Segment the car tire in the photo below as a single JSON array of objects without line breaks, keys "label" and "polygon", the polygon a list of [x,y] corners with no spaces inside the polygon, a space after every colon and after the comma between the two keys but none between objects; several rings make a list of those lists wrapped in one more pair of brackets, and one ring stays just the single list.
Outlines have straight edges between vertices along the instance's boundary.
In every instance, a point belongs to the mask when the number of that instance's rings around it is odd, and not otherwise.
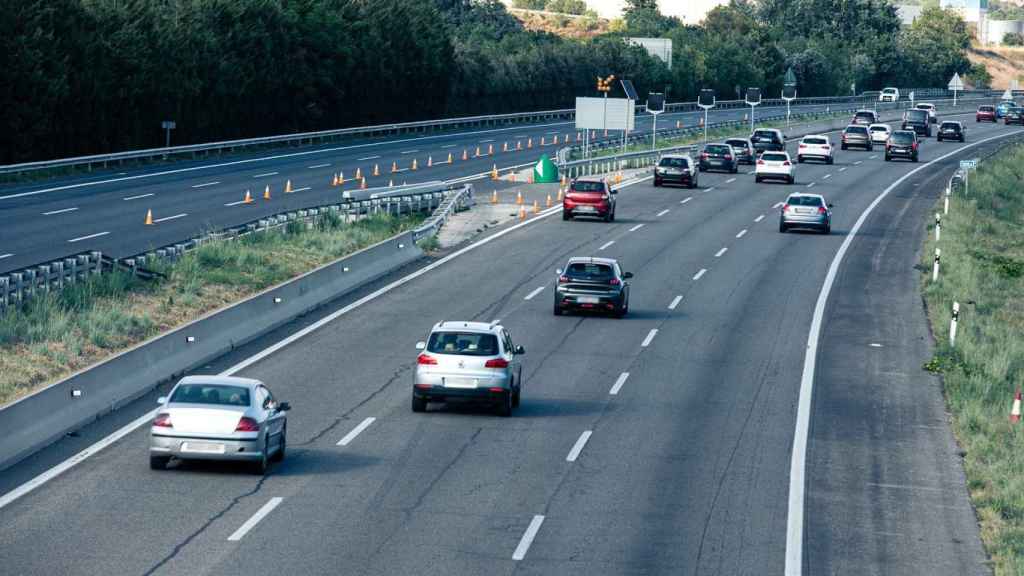
[{"label": "car tire", "polygon": [[286,426],[281,430],[280,445],[278,450],[272,458],[272,461],[277,462],[283,461],[285,457],[287,440],[286,439]]},{"label": "car tire", "polygon": [[521,386],[516,385],[512,401],[512,405],[513,409],[519,408],[521,401]]},{"label": "car tire", "polygon": [[167,456],[155,456],[151,455],[149,459],[150,470],[165,470],[171,458]]},{"label": "car tire", "polygon": [[831,231],[830,223],[828,223],[823,229],[822,233],[825,235],[830,235]]},{"label": "car tire", "polygon": [[800,164],[804,163],[804,158],[798,154],[797,159],[798,164]]},{"label": "car tire", "polygon": [[889,155],[885,155],[884,159],[886,162],[890,162],[892,159],[893,158]]},{"label": "car tire", "polygon": [[660,187],[662,186],[662,182],[660,180],[656,179],[654,179],[653,184],[654,187]]},{"label": "car tire", "polygon": [[504,394],[497,404],[496,409],[497,414],[502,417],[507,417],[511,416],[513,408],[513,401],[512,396],[513,394],[510,388],[510,391]]},{"label": "car tire", "polygon": [[963,143],[965,143],[965,136],[961,136],[960,138],[960,142]]},{"label": "car tire", "polygon": [[616,308],[613,314],[614,318],[620,319],[624,317],[628,312],[628,298],[623,304]]},{"label": "car tire", "polygon": [[786,225],[780,220],[779,227],[779,232],[782,233],[786,233],[788,229]]},{"label": "car tire", "polygon": [[695,180],[691,180],[688,186],[689,189],[695,189],[698,185],[697,181]]},{"label": "car tire", "polygon": [[568,221],[572,219],[572,217],[571,212],[567,211],[563,209],[562,217],[563,221]]},{"label": "car tire", "polygon": [[559,305],[557,301],[555,301],[553,305],[553,315],[558,316],[562,316],[564,312],[560,306]]},{"label": "car tire", "polygon": [[834,163],[834,158],[830,156],[826,161],[828,165],[833,165]]},{"label": "car tire", "polygon": [[413,412],[417,413],[421,413],[426,411],[427,404],[427,400],[423,398],[419,398],[413,393],[411,403],[411,408]]},{"label": "car tire", "polygon": [[846,149],[847,151],[847,145],[845,144],[841,144],[841,150],[845,151]]},{"label": "car tire", "polygon": [[698,172],[703,172],[705,171],[705,167],[703,165],[699,165],[698,168]]},{"label": "car tire", "polygon": [[268,454],[269,446],[269,439],[265,437],[262,453],[260,459],[252,464],[252,473],[261,476],[265,475],[269,468],[269,458]]},{"label": "car tire", "polygon": [[795,177],[791,177],[793,176],[787,178],[787,184],[789,185],[793,185],[795,182]]},{"label": "car tire", "polygon": [[938,135],[937,137],[937,141],[941,142],[942,140],[943,142],[943,139],[941,135]]},{"label": "car tire", "polygon": [[914,155],[912,158],[912,162],[917,163],[919,160],[917,155]]},{"label": "car tire", "polygon": [[738,164],[733,164],[731,169],[730,172],[734,174],[738,173]]}]

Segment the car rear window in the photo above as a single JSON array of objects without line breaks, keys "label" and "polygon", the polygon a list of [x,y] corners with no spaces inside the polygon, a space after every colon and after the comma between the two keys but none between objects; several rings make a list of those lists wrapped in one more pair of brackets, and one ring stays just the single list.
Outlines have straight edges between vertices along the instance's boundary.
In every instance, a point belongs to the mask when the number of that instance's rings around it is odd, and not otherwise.
[{"label": "car rear window", "polygon": [[744,150],[748,148],[748,143],[744,140],[732,139],[730,140],[726,140],[726,144],[739,149],[744,149]]},{"label": "car rear window", "polygon": [[787,204],[791,206],[806,206],[819,207],[823,205],[821,198],[813,196],[792,196],[787,199]]},{"label": "car rear window", "polygon": [[854,117],[861,118],[868,118],[873,120],[875,118],[875,114],[873,112],[867,111],[865,112],[857,112]]},{"label": "car rear window", "polygon": [[885,126],[881,126],[875,125],[876,126],[871,126],[869,129],[874,132],[884,132],[888,130]]},{"label": "car rear window", "polygon": [[941,125],[941,129],[955,129],[959,128],[959,124],[952,122],[943,122]]},{"label": "car rear window", "polygon": [[707,145],[704,150],[709,153],[718,154],[731,154],[732,151],[730,146],[724,145]]},{"label": "car rear window", "polygon": [[689,164],[685,158],[662,158],[659,163],[659,166],[664,167],[687,168]]},{"label": "car rear window", "polygon": [[980,106],[978,110],[984,112],[993,112],[996,108],[992,106]]},{"label": "car rear window", "polygon": [[493,356],[498,354],[498,340],[496,335],[488,333],[445,331],[439,331],[431,334],[426,348],[430,353],[475,356]]},{"label": "car rear window", "polygon": [[914,135],[906,132],[896,132],[891,135],[891,139],[893,143],[900,144],[911,144],[914,140]]},{"label": "car rear window", "polygon": [[753,137],[757,138],[766,139],[775,139],[777,135],[773,132],[768,130],[757,130],[753,133]]},{"label": "car rear window", "polygon": [[806,137],[803,139],[803,143],[810,144],[819,145],[823,145],[828,143],[827,139],[820,137]]},{"label": "car rear window", "polygon": [[862,126],[851,126],[846,128],[845,132],[848,133],[867,134],[867,128]]},{"label": "car rear window", "polygon": [[576,262],[569,265],[564,274],[571,279],[588,280],[604,280],[611,279],[614,275],[614,271],[610,265],[604,264],[580,262]]},{"label": "car rear window", "polygon": [[604,192],[605,190],[604,183],[595,181],[575,181],[572,187],[574,191],[581,192]]},{"label": "car rear window", "polygon": [[927,104],[918,104],[917,106],[916,104],[916,109],[926,110],[926,111],[931,109],[933,105]]},{"label": "car rear window", "polygon": [[766,152],[761,155],[761,159],[767,161],[785,161],[788,159],[786,155],[781,153],[776,153]]},{"label": "car rear window", "polygon": [[213,405],[244,406],[250,406],[250,398],[249,389],[245,387],[224,385],[198,384],[184,384],[177,387],[170,399],[174,403],[187,403]]},{"label": "car rear window", "polygon": [[911,109],[906,112],[906,119],[910,121],[924,121],[927,117],[928,114],[926,110],[915,109]]}]

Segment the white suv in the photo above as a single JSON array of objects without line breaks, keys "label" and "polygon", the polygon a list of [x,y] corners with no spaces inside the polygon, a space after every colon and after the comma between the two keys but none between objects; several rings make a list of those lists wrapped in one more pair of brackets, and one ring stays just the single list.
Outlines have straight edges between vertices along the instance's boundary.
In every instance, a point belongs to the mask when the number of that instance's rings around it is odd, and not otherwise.
[{"label": "white suv", "polygon": [[762,153],[757,161],[755,171],[755,182],[760,182],[767,179],[780,179],[785,181],[789,184],[795,183],[795,169],[787,152],[769,151]]},{"label": "white suv", "polygon": [[895,102],[899,101],[900,97],[900,93],[898,88],[892,87],[886,87],[880,92],[879,97],[879,102]]},{"label": "white suv", "polygon": [[834,149],[828,135],[808,135],[803,137],[798,146],[797,159],[797,163],[802,163],[807,159],[811,158],[821,160],[829,164],[833,164],[834,160]]}]

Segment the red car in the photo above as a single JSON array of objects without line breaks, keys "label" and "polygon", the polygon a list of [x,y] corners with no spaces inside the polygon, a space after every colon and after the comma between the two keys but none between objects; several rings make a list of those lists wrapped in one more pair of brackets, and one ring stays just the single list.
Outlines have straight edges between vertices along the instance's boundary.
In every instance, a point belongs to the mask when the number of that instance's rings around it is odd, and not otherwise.
[{"label": "red car", "polygon": [[582,216],[600,217],[609,223],[614,220],[616,204],[615,196],[618,191],[611,189],[603,179],[595,178],[579,178],[573,180],[563,200],[563,220],[569,220],[575,217]]},{"label": "red car", "polygon": [[978,107],[976,114],[976,122],[989,121],[997,124],[996,110],[995,106],[989,105],[983,105]]}]

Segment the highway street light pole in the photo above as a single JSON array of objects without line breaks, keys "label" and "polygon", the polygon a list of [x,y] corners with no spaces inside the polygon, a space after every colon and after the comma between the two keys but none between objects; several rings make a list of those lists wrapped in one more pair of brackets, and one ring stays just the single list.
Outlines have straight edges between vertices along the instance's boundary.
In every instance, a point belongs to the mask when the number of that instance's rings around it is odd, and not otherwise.
[{"label": "highway street light pole", "polygon": [[796,98],[796,78],[791,67],[789,68],[786,73],[784,80],[784,84],[782,93],[782,97],[785,101],[787,106],[787,134],[790,130],[791,110],[791,101]]}]

